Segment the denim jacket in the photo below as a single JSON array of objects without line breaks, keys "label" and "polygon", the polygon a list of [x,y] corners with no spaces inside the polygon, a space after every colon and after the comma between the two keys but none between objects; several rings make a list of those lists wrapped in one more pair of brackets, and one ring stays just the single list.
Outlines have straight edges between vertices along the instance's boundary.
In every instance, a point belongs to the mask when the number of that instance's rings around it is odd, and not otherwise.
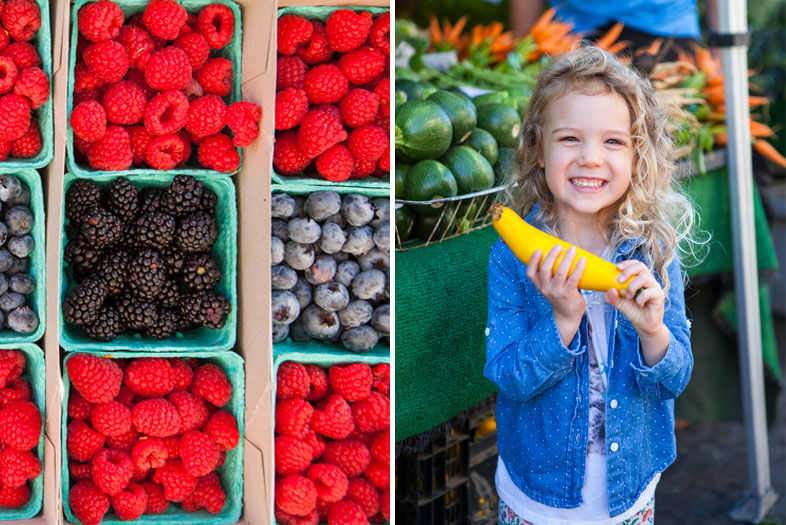
[{"label": "denim jacket", "polygon": [[[499,388],[496,409],[498,449],[512,480],[531,499],[552,507],[571,508],[580,506],[588,442],[589,373],[587,315],[582,318],[578,332],[567,347],[562,343],[550,304],[526,276],[526,267],[500,238],[491,248],[488,276],[487,358],[483,374]],[[648,367],[642,359],[638,335],[633,325],[612,306],[605,304],[609,367],[605,414],[607,481],[610,517],[617,516],[632,506],[655,475],[665,470],[676,458],[674,427],[674,400],[687,386],[693,364],[679,263],[676,257],[667,269],[671,284],[665,306],[664,323],[671,335],[666,355],[653,367]],[[626,240],[615,250],[614,263],[633,258],[642,259],[635,243]],[[526,220],[531,223],[534,212]]]}]

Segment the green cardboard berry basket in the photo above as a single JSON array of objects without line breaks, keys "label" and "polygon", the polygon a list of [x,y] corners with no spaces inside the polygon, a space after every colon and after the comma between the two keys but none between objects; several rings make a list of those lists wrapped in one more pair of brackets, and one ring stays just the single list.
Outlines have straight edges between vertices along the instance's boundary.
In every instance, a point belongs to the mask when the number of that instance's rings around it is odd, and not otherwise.
[{"label": "green cardboard berry basket", "polygon": [[[323,187],[322,189],[334,189],[338,186],[344,186],[357,189],[378,189],[388,195],[390,191],[390,179],[389,175],[381,180],[376,177],[368,177],[361,179],[343,181],[339,183],[328,181],[315,173],[311,174],[305,173],[298,175],[283,175],[278,173],[272,167],[272,181],[274,185],[280,185],[288,189],[289,185],[304,184]],[[381,13],[389,12],[389,8],[381,7],[347,6],[291,6],[278,9],[277,17],[287,14],[292,14],[301,16],[307,19],[325,22],[334,11],[341,9],[350,9],[354,11],[368,11],[375,17]]]},{"label": "green cardboard berry basket", "polygon": [[41,25],[30,42],[36,49],[42,61],[41,69],[45,72],[49,80],[49,97],[45,103],[31,112],[31,120],[36,120],[40,129],[42,149],[37,155],[27,158],[8,157],[0,163],[0,172],[8,172],[12,170],[41,168],[49,164],[53,157],[53,102],[52,87],[53,83],[52,74],[52,41],[50,25],[49,2],[45,0],[36,0],[41,12]]},{"label": "green cardboard berry basket", "polygon": [[[196,357],[200,363],[211,363],[223,369],[232,386],[232,395],[229,402],[222,409],[232,414],[237,421],[240,438],[238,446],[226,453],[225,463],[217,470],[226,498],[225,506],[219,514],[211,514],[203,510],[193,513],[185,512],[179,504],[170,503],[168,510],[162,514],[152,515],[145,515],[134,521],[121,521],[111,509],[100,523],[109,525],[132,524],[159,524],[163,523],[201,525],[214,525],[234,523],[239,520],[242,509],[243,483],[243,465],[245,382],[244,359],[234,352],[178,353],[174,352],[154,353],[143,353],[119,351],[108,354],[101,352],[84,352],[105,357],[124,359],[132,359],[140,357],[179,357],[183,358]],[[61,453],[62,497],[63,507],[66,518],[72,523],[79,523],[73,513],[68,500],[70,481],[66,443],[68,417],[67,410],[70,391],[70,383],[66,363],[75,354],[68,354],[63,361],[63,393],[61,424]]]},{"label": "green cardboard berry basket", "polygon": [[[220,50],[211,50],[211,55],[229,59],[232,63],[233,70],[232,89],[229,95],[222,98],[228,105],[241,99],[240,83],[242,74],[241,65],[242,31],[242,19],[240,7],[231,0],[177,0],[190,13],[197,13],[204,7],[213,3],[217,3],[228,6],[232,11],[235,18],[235,25],[233,35],[229,44]],[[72,128],[67,125],[67,157],[68,169],[73,173],[84,176],[99,175],[107,173],[118,175],[141,173],[153,171],[162,175],[173,174],[206,175],[231,175],[227,173],[200,167],[196,161],[197,147],[192,144],[192,155],[185,165],[172,170],[153,170],[149,167],[137,168],[107,172],[92,169],[87,163],[76,163]],[[71,23],[67,109],[67,118],[70,118],[73,107],[74,69],[76,62],[76,52],[79,33],[77,15],[80,7],[95,0],[76,0],[71,7]],[[143,12],[149,0],[114,0],[124,13],[126,22],[132,17]],[[239,172],[242,168],[243,162],[242,148],[237,148],[240,155],[240,163],[237,170],[231,174]]]},{"label": "green cardboard berry basket", "polygon": [[[211,252],[222,272],[222,277],[216,288],[216,292],[228,298],[232,308],[222,329],[197,328],[185,334],[177,333],[169,339],[161,340],[134,333],[126,333],[109,342],[103,342],[90,339],[79,326],[66,322],[61,314],[59,318],[60,345],[67,351],[112,351],[122,349],[131,351],[150,352],[182,351],[197,352],[227,351],[233,347],[236,339],[237,313],[238,304],[236,283],[237,267],[237,212],[235,188],[230,177],[197,175],[197,179],[217,194],[216,219],[219,229],[219,234]],[[60,257],[61,288],[60,293],[60,307],[74,283],[71,272],[64,260],[64,252],[68,239],[66,234],[65,201],[63,197]],[[151,187],[161,188],[169,186],[176,174],[149,171],[141,174],[129,175],[125,177],[140,190]],[[80,177],[67,173],[64,180],[64,194],[75,180],[82,178],[90,179],[103,189],[119,176],[114,173],[87,177]]]},{"label": "green cardboard berry basket", "polygon": [[[14,344],[0,343],[0,349],[17,350],[24,354],[26,362],[22,376],[31,386],[31,401],[40,409],[42,422],[45,420],[45,362],[43,352],[37,345],[30,343],[20,343]],[[19,520],[32,518],[40,512],[42,506],[44,475],[44,426],[42,423],[38,444],[33,451],[41,463],[41,474],[29,483],[30,493],[30,498],[24,506],[15,509],[5,508],[0,509],[0,520]]]},{"label": "green cardboard berry basket", "polygon": [[39,318],[39,325],[34,331],[26,334],[15,332],[9,329],[0,330],[0,344],[25,343],[33,343],[42,337],[45,328],[46,314],[45,302],[46,298],[45,226],[46,222],[41,178],[38,172],[32,169],[18,169],[14,170],[7,170],[5,174],[14,176],[27,185],[30,191],[30,203],[29,207],[33,213],[34,221],[33,228],[30,233],[34,240],[34,248],[30,255],[30,269],[28,273],[35,281],[35,290],[27,296],[26,303],[35,311]]}]

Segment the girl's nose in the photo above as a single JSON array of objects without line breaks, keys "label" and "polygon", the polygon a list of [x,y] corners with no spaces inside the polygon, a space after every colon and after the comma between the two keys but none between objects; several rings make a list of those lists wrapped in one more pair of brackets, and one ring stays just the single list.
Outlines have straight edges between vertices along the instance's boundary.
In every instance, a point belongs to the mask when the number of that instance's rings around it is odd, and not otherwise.
[{"label": "girl's nose", "polygon": [[584,141],[581,146],[579,160],[579,165],[592,167],[601,166],[604,161],[603,150],[601,146],[591,141]]}]

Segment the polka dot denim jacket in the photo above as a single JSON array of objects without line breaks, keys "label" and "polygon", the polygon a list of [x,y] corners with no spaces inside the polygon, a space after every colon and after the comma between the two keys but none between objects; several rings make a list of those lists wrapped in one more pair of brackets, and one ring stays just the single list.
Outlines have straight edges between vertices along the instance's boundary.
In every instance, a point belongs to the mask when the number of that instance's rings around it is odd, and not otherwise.
[{"label": "polka dot denim jacket", "polygon": [[[589,373],[587,317],[582,319],[578,332],[567,348],[561,341],[550,304],[526,277],[526,265],[519,261],[503,241],[499,240],[492,246],[488,274],[487,358],[483,374],[499,387],[496,410],[498,449],[512,479],[523,492],[536,501],[553,507],[572,508],[580,505],[588,441]],[[676,458],[674,427],[674,399],[686,388],[693,365],[688,321],[685,315],[683,284],[677,257],[668,268],[671,285],[666,303],[664,323],[671,333],[668,349],[662,360],[653,367],[646,366],[641,356],[638,336],[632,324],[614,308],[605,303],[610,368],[605,410],[607,475],[610,516],[618,515],[632,506],[652,478],[667,468]],[[632,242],[626,242],[615,251],[614,262],[639,257]]]}]

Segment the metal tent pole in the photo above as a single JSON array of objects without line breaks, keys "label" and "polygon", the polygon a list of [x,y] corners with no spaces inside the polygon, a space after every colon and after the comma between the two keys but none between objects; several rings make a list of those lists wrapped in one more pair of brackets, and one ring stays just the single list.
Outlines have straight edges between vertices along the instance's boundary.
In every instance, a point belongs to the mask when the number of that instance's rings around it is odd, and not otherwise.
[{"label": "metal tent pole", "polygon": [[759,523],[778,499],[771,486],[763,378],[762,348],[761,344],[754,214],[747,71],[747,16],[745,0],[720,0],[719,5],[719,33],[716,37],[722,49],[725,97],[727,109],[728,159],[731,206],[738,341],[740,360],[744,418],[747,450],[749,491],[730,514],[733,519]]}]

